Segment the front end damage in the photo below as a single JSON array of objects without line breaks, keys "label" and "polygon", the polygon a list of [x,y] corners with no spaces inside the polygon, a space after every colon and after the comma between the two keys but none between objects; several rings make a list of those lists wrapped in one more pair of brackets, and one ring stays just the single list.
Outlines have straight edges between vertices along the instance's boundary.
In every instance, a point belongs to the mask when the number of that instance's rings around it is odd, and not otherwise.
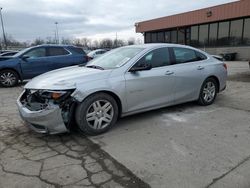
[{"label": "front end damage", "polygon": [[28,124],[30,128],[37,132],[42,133],[54,134],[66,132],[69,132],[74,118],[73,117],[74,112],[75,100],[70,94],[75,90],[60,91],[38,90],[34,90],[26,89],[20,96],[17,101],[17,105],[21,116],[24,121]]}]

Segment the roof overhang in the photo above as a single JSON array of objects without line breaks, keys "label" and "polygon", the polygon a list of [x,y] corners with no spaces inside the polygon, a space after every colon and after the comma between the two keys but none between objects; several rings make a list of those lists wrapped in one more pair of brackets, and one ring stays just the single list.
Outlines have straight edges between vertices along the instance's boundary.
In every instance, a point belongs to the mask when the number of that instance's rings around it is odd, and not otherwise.
[{"label": "roof overhang", "polygon": [[250,16],[250,0],[242,0],[230,3],[202,9],[184,13],[174,15],[145,21],[135,23],[135,28],[137,33],[141,33],[150,31],[159,30],[170,28],[182,27],[204,23],[214,22],[218,21],[231,19]]}]

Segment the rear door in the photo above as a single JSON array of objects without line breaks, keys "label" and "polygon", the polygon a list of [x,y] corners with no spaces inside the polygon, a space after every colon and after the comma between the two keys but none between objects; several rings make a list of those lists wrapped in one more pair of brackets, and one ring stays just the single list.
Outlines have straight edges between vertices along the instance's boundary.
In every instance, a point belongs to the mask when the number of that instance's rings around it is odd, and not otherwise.
[{"label": "rear door", "polygon": [[175,103],[180,103],[188,101],[195,100],[198,98],[201,86],[206,77],[205,62],[204,62],[207,57],[203,54],[199,52],[192,49],[181,47],[172,47],[171,50],[174,59],[175,65],[172,65],[172,66],[174,70],[175,88],[174,87],[175,93]]},{"label": "rear door", "polygon": [[134,72],[129,71],[125,73],[126,86],[126,90],[127,108],[129,112],[146,109],[149,108],[153,108],[170,104],[173,100],[174,96],[174,90],[173,90],[175,82],[172,76],[171,66],[170,55],[168,48],[164,47],[164,48],[155,49],[148,53],[139,60],[134,66],[139,66],[146,63],[151,64],[152,68],[151,70],[147,70]]},{"label": "rear door", "polygon": [[45,72],[49,71],[51,66],[49,61],[46,56],[46,48],[44,47],[38,47],[33,49],[32,49],[27,52],[20,57],[20,60],[24,79],[29,79],[34,77]]},{"label": "rear door", "polygon": [[48,61],[49,61],[51,65],[50,69],[52,70],[61,68],[69,66],[76,65],[77,63],[72,56],[72,53],[67,50],[63,47],[48,47],[47,50]]}]

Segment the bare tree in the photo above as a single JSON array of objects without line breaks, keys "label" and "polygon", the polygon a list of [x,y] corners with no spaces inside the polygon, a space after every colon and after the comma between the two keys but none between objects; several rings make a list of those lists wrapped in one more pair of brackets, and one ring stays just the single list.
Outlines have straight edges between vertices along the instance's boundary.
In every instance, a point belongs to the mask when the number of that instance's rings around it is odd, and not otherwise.
[{"label": "bare tree", "polygon": [[112,48],[113,46],[113,41],[110,39],[107,38],[100,41],[100,48]]},{"label": "bare tree", "polygon": [[44,44],[45,44],[45,41],[39,37],[40,38],[36,38],[31,44],[33,46]]},{"label": "bare tree", "polygon": [[121,47],[126,45],[126,42],[123,40],[119,39],[116,41],[116,45],[114,46],[113,47],[113,48],[117,47]]},{"label": "bare tree", "polygon": [[91,44],[91,40],[87,38],[81,38],[81,43],[83,47],[88,48],[89,48]]},{"label": "bare tree", "polygon": [[64,38],[64,36],[61,40],[61,44],[67,45],[71,45],[72,43],[72,39],[68,38]]},{"label": "bare tree", "polygon": [[99,44],[98,40],[95,40],[91,42],[91,48],[96,49],[97,47],[98,49],[100,45]]},{"label": "bare tree", "polygon": [[128,42],[127,40],[128,45],[134,45],[135,43],[135,38],[132,37],[128,39]]},{"label": "bare tree", "polygon": [[76,39],[73,39],[73,45],[78,46],[82,46],[81,41],[82,40],[78,38],[74,38]]},{"label": "bare tree", "polygon": [[[22,42],[18,41],[11,36],[12,35],[6,34],[6,40],[7,48],[10,49],[17,49],[22,48],[27,46],[28,45],[24,42]],[[5,43],[3,39],[1,37],[0,40],[0,49],[2,49],[5,45]]]},{"label": "bare tree", "polygon": [[50,37],[46,37],[45,43],[48,44],[56,44],[55,38]]}]

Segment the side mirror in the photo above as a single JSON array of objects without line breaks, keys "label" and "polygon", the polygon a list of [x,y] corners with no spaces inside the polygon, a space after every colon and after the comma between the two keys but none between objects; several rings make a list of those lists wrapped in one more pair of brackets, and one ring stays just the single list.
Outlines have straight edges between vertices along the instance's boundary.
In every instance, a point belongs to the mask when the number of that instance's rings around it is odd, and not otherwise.
[{"label": "side mirror", "polygon": [[24,55],[20,58],[23,59],[24,61],[31,57],[27,56],[29,55]]},{"label": "side mirror", "polygon": [[135,66],[130,69],[130,72],[134,72],[148,70],[152,69],[152,68],[151,64],[147,63],[144,63],[138,66]]}]

